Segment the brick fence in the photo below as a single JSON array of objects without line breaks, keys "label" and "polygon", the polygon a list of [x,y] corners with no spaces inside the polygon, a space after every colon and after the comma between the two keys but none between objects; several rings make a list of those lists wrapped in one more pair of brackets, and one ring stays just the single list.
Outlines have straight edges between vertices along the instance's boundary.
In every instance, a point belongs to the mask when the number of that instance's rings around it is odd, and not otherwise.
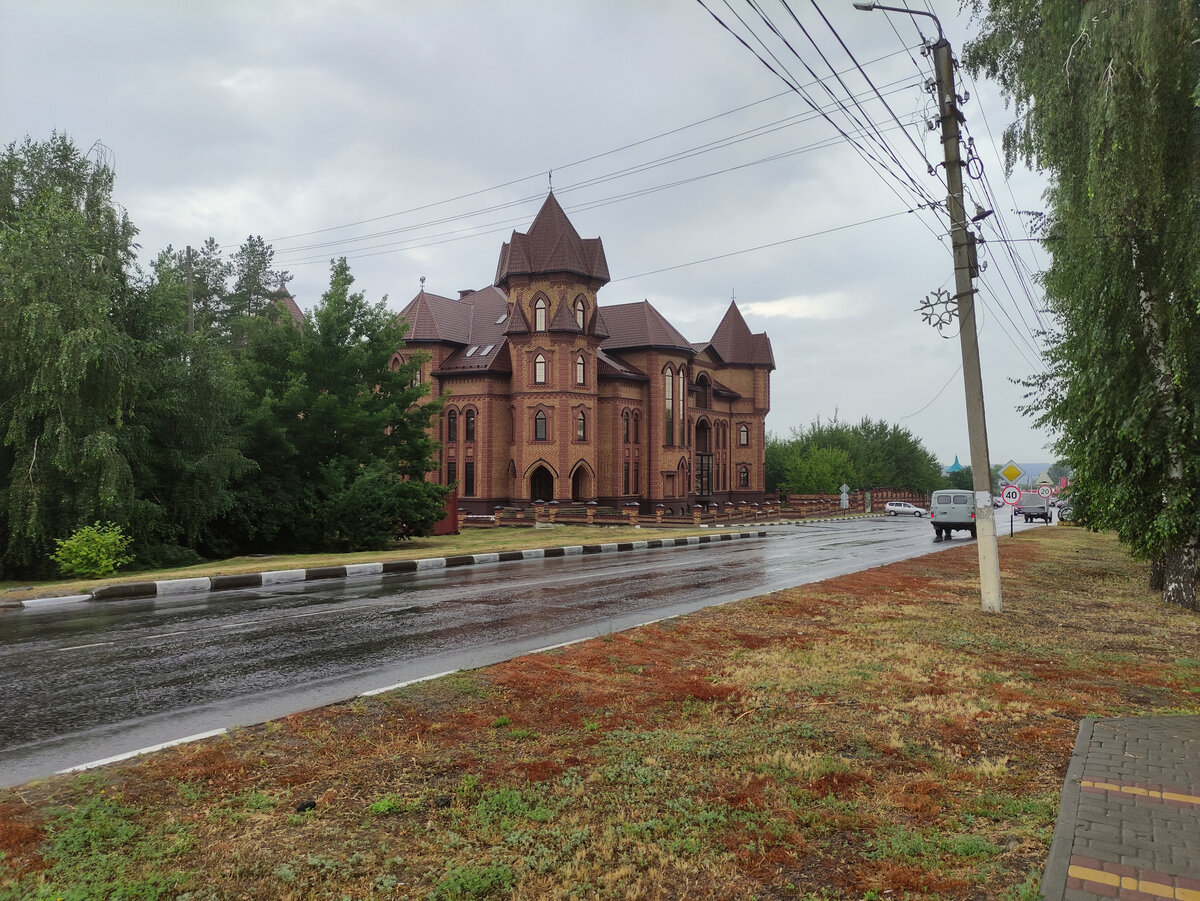
[{"label": "brick fence", "polygon": [[923,507],[927,501],[926,496],[912,491],[885,488],[848,493],[847,508],[842,508],[840,495],[794,495],[782,500],[769,498],[760,503],[731,502],[692,505],[689,513],[683,515],[660,503],[648,512],[640,503],[632,502],[619,509],[601,506],[595,502],[567,505],[537,502],[527,507],[497,507],[491,515],[468,514],[459,509],[459,528],[516,527],[530,527],[539,523],[606,526],[662,526],[723,525],[785,521],[882,512],[885,502],[900,499]]}]

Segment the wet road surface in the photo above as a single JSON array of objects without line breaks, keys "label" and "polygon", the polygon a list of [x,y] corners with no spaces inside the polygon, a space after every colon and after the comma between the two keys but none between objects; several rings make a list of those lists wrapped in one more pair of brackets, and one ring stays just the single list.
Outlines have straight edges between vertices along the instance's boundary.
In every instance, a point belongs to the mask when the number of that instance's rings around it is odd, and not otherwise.
[{"label": "wet road surface", "polygon": [[440,673],[483,666],[546,647],[597,636],[709,606],[889,563],[964,543],[965,539],[935,545],[927,519],[881,518],[771,528],[769,537],[678,548],[530,560],[333,583],[297,583],[252,591],[32,608],[0,617],[0,785],[12,785],[68,768],[208,731],[255,723]]}]

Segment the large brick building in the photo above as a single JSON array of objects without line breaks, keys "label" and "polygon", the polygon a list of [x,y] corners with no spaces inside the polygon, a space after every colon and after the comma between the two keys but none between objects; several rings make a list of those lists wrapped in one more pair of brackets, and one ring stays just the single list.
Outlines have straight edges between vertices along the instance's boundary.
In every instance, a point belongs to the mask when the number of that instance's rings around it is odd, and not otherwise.
[{"label": "large brick building", "polygon": [[764,488],[764,443],[773,355],[767,334],[752,334],[734,302],[708,342],[690,343],[648,301],[600,307],[597,294],[610,278],[600,238],[582,240],[551,193],[526,234],[515,232],[501,250],[494,285],[453,299],[421,291],[399,315],[412,327],[396,362],[415,352],[425,357],[420,376],[446,404],[435,437],[441,442],[438,481],[459,484],[459,504],[470,513],[491,513],[495,506],[598,501],[602,506],[623,507],[635,501],[650,510],[660,504],[679,513],[701,504],[762,500]]}]

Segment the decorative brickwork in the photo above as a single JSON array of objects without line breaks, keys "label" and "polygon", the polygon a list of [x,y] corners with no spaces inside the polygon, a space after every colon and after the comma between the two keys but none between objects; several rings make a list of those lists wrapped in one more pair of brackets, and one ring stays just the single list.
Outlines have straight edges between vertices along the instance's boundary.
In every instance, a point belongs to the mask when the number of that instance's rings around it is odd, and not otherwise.
[{"label": "decorative brickwork", "polygon": [[[597,294],[610,278],[601,240],[581,239],[551,193],[526,234],[515,232],[501,250],[495,285],[450,299],[421,291],[399,315],[411,325],[408,340],[395,359],[417,352],[430,356],[421,376],[431,381],[432,394],[445,400],[445,411],[433,437],[442,444],[438,481],[459,483],[459,506],[470,514],[491,514],[496,506],[528,508],[536,502],[597,503],[622,510],[636,503],[651,517],[660,503],[669,515],[690,516],[695,504],[748,504],[764,501],[765,418],[770,406],[770,374],[775,368],[769,337],[752,333],[733,302],[708,343],[690,344],[648,301],[601,307]],[[476,423],[471,441],[463,428],[469,412]],[[463,482],[470,461],[474,484]],[[451,413],[457,421],[453,433],[447,428]]]}]

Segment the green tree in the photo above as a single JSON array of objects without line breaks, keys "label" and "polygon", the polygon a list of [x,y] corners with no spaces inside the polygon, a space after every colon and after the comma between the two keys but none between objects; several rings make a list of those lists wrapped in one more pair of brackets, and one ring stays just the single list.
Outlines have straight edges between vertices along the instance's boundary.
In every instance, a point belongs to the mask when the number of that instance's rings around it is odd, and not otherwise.
[{"label": "green tree", "polygon": [[1044,240],[1052,261],[1043,281],[1055,327],[1048,337],[1047,372],[1029,379],[1031,413],[1062,436],[1056,447],[1075,474],[1071,501],[1077,517],[1094,528],[1113,528],[1138,556],[1164,561],[1164,600],[1195,608],[1196,556],[1200,518],[1200,362],[1200,8],[1194,0],[1153,0],[1105,5],[1072,1],[993,0],[986,6],[975,0],[983,29],[968,49],[967,66],[996,79],[1015,105],[1016,120],[1005,133],[1009,163],[1020,158],[1049,172],[1050,182]]},{"label": "green tree", "polygon": [[131,537],[141,560],[186,540],[227,501],[221,489],[240,460],[223,426],[220,359],[213,349],[185,334],[186,306],[178,292],[144,277],[134,264],[136,229],[112,199],[114,175],[98,146],[84,156],[67,136],[55,133],[47,142],[11,143],[0,158],[0,573],[46,575],[53,542],[96,520],[112,521]]},{"label": "green tree", "polygon": [[236,483],[237,502],[226,518],[208,532],[208,545],[222,554],[239,549],[310,551],[383,547],[400,536],[427,534],[442,515],[446,489],[423,479],[434,466],[434,444],[427,431],[441,404],[427,400],[428,386],[415,383],[417,359],[393,368],[392,361],[406,331],[382,301],[372,306],[360,292],[350,292],[353,279],[345,259],[332,263],[330,285],[302,329],[283,316],[258,316],[245,320],[246,336],[240,363],[243,400],[240,424],[245,452],[257,468]]},{"label": "green tree", "polygon": [[[807,429],[793,429],[788,440],[770,435],[766,447],[766,473],[768,490],[780,487],[793,493],[812,493],[829,489],[820,488],[804,489],[802,485],[824,484],[825,476],[835,471],[840,472],[834,488],[845,482],[855,488],[891,487],[908,489],[925,493],[942,484],[941,469],[935,457],[905,428],[866,418],[853,426],[840,422],[836,416],[829,422],[814,421]],[[813,454],[813,449],[836,450],[838,454]]]},{"label": "green tree", "polygon": [[971,466],[966,466],[956,471],[946,473],[944,479],[944,485],[949,488],[973,491],[973,470]]},{"label": "green tree", "polygon": [[826,446],[811,445],[791,459],[788,467],[785,487],[790,494],[838,494],[841,483],[854,484],[858,481],[854,473],[850,455],[842,448]]}]

